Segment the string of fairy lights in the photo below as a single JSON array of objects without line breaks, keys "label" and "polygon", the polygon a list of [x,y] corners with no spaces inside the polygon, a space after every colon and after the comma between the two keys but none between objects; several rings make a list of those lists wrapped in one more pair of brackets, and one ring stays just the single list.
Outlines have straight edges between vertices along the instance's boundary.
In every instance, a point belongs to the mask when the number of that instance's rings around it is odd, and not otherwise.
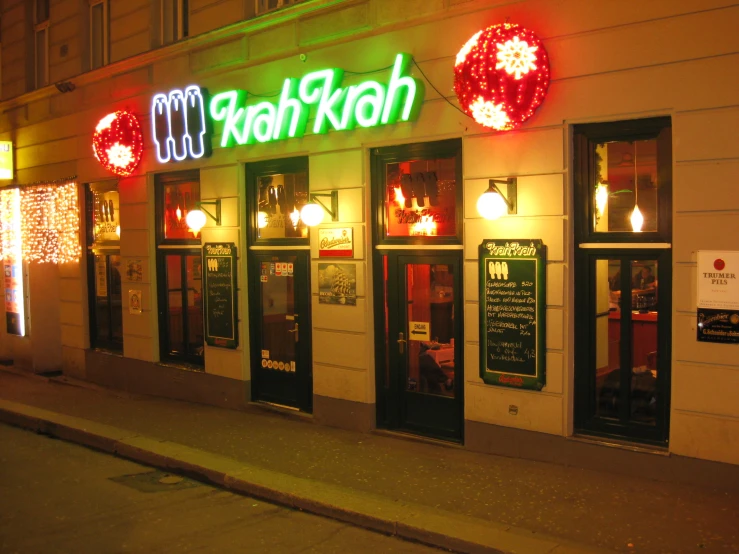
[{"label": "string of fairy lights", "polygon": [[30,262],[59,264],[79,261],[81,255],[80,228],[81,224],[77,185],[73,179],[31,185],[5,188],[0,191],[0,258],[15,257],[20,253],[24,261]]}]

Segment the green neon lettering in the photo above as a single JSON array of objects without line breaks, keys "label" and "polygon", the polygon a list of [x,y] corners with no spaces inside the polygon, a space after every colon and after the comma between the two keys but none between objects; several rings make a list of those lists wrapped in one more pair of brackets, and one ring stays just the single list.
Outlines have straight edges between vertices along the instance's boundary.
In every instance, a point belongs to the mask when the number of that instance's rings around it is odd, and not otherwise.
[{"label": "green neon lettering", "polygon": [[412,58],[406,54],[397,54],[388,84],[370,80],[342,88],[343,71],[339,69],[327,69],[309,73],[300,79],[285,79],[277,104],[265,101],[249,106],[245,106],[246,94],[236,89],[215,95],[210,102],[210,116],[215,121],[223,121],[221,147],[265,142],[304,136],[311,106],[315,106],[315,120],[312,131],[316,134],[325,134],[331,129],[339,131],[353,129],[357,126],[364,128],[413,120],[417,117],[424,99],[424,87],[422,82],[408,75]]},{"label": "green neon lettering", "polygon": [[[307,122],[308,110],[296,97],[298,93],[299,81],[295,79],[285,79],[278,106],[276,120],[273,137],[275,139],[283,139],[303,136]],[[291,112],[289,126],[285,129],[285,118],[288,110]]]},{"label": "green neon lettering", "polygon": [[214,121],[225,121],[221,139],[221,147],[230,147],[235,144],[244,144],[244,138],[239,133],[236,127],[237,123],[244,113],[244,108],[240,107],[236,110],[236,106],[244,103],[246,95],[243,91],[238,90],[234,90],[217,94],[212,97],[210,104],[210,115]]},{"label": "green neon lettering", "polygon": [[342,130],[339,116],[333,111],[344,98],[343,90],[338,87],[343,77],[343,71],[339,69],[328,69],[309,73],[301,79],[299,89],[300,99],[307,105],[318,103],[313,130],[315,134],[322,134],[327,132],[330,126],[337,130]]},{"label": "green neon lettering", "polygon": [[379,83],[373,81],[369,81],[361,84],[357,88],[359,97],[354,108],[354,116],[357,123],[362,127],[373,127],[377,125],[382,113],[383,107],[383,103],[386,98],[386,90],[384,86]]},{"label": "green neon lettering", "polygon": [[253,133],[254,137],[258,142],[263,143],[272,140],[272,136],[275,128],[276,110],[274,105],[265,101],[254,106],[254,111],[257,115],[254,117],[253,126]]},{"label": "green neon lettering", "polygon": [[[420,103],[414,102],[416,95],[423,97],[423,83],[407,75],[407,70],[412,58],[408,54],[397,54],[393,68],[381,120],[382,124],[395,123],[400,119],[402,121],[407,121],[416,117],[418,112],[413,113],[414,107],[416,110],[420,109]],[[407,89],[405,95],[405,101],[401,104],[399,90],[404,87]]]}]

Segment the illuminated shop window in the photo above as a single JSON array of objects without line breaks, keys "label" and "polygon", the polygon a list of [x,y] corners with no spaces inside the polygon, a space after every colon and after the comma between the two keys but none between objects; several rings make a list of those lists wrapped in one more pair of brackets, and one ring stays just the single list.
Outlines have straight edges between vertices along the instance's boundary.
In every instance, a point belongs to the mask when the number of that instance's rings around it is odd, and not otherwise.
[{"label": "illuminated shop window", "polygon": [[186,221],[187,213],[191,210],[196,208],[196,204],[200,199],[200,190],[199,181],[193,180],[165,184],[162,188],[163,194],[163,203],[164,211],[162,215],[163,219],[164,239],[194,239],[193,233],[189,231]]},{"label": "illuminated shop window", "polygon": [[261,239],[308,238],[308,228],[301,219],[300,212],[308,201],[308,179],[307,172],[302,171],[294,173],[280,173],[268,175],[261,175],[257,178],[258,188],[258,237]]},{"label": "illuminated shop window", "polygon": [[658,230],[658,194],[659,184],[657,157],[657,139],[606,142],[596,145],[596,162],[598,166],[598,176],[594,195],[595,209],[595,232],[654,232]]},{"label": "illuminated shop window", "polygon": [[440,158],[442,159],[416,160],[386,164],[386,192],[385,199],[386,237],[414,236],[456,236],[456,204],[457,190],[455,158]]},{"label": "illuminated shop window", "polygon": [[310,237],[309,228],[300,216],[304,206],[309,203],[309,174],[307,157],[296,157],[271,160],[246,164],[247,199],[250,218],[249,232],[251,241],[261,243],[307,245]]}]

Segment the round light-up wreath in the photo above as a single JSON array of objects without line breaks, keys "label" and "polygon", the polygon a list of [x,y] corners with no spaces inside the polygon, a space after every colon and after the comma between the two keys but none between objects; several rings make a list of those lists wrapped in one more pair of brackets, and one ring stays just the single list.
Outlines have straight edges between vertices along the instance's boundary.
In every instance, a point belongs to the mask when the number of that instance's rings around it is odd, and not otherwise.
[{"label": "round light-up wreath", "polygon": [[550,80],[548,55],[540,39],[532,32],[516,24],[505,23],[492,26],[475,34],[462,48],[457,55],[455,66],[455,91],[463,110],[482,125],[498,130],[508,130],[515,129],[532,116],[545,97]]},{"label": "round light-up wreath", "polygon": [[141,160],[143,149],[143,137],[140,125],[136,117],[128,111],[118,111],[107,115],[97,124],[93,139],[93,150],[98,161],[109,171],[120,176],[130,176]]}]

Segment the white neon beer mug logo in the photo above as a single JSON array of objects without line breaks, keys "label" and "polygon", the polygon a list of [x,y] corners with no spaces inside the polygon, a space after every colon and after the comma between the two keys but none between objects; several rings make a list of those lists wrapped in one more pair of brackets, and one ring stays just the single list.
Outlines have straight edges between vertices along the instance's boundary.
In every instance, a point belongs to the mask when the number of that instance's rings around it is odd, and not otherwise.
[{"label": "white neon beer mug logo", "polygon": [[208,151],[205,111],[205,101],[200,87],[192,85],[183,90],[175,89],[166,94],[158,94],[153,97],[151,113],[154,139],[158,161],[163,164],[172,160],[181,161],[187,158],[197,159],[203,157]]}]

